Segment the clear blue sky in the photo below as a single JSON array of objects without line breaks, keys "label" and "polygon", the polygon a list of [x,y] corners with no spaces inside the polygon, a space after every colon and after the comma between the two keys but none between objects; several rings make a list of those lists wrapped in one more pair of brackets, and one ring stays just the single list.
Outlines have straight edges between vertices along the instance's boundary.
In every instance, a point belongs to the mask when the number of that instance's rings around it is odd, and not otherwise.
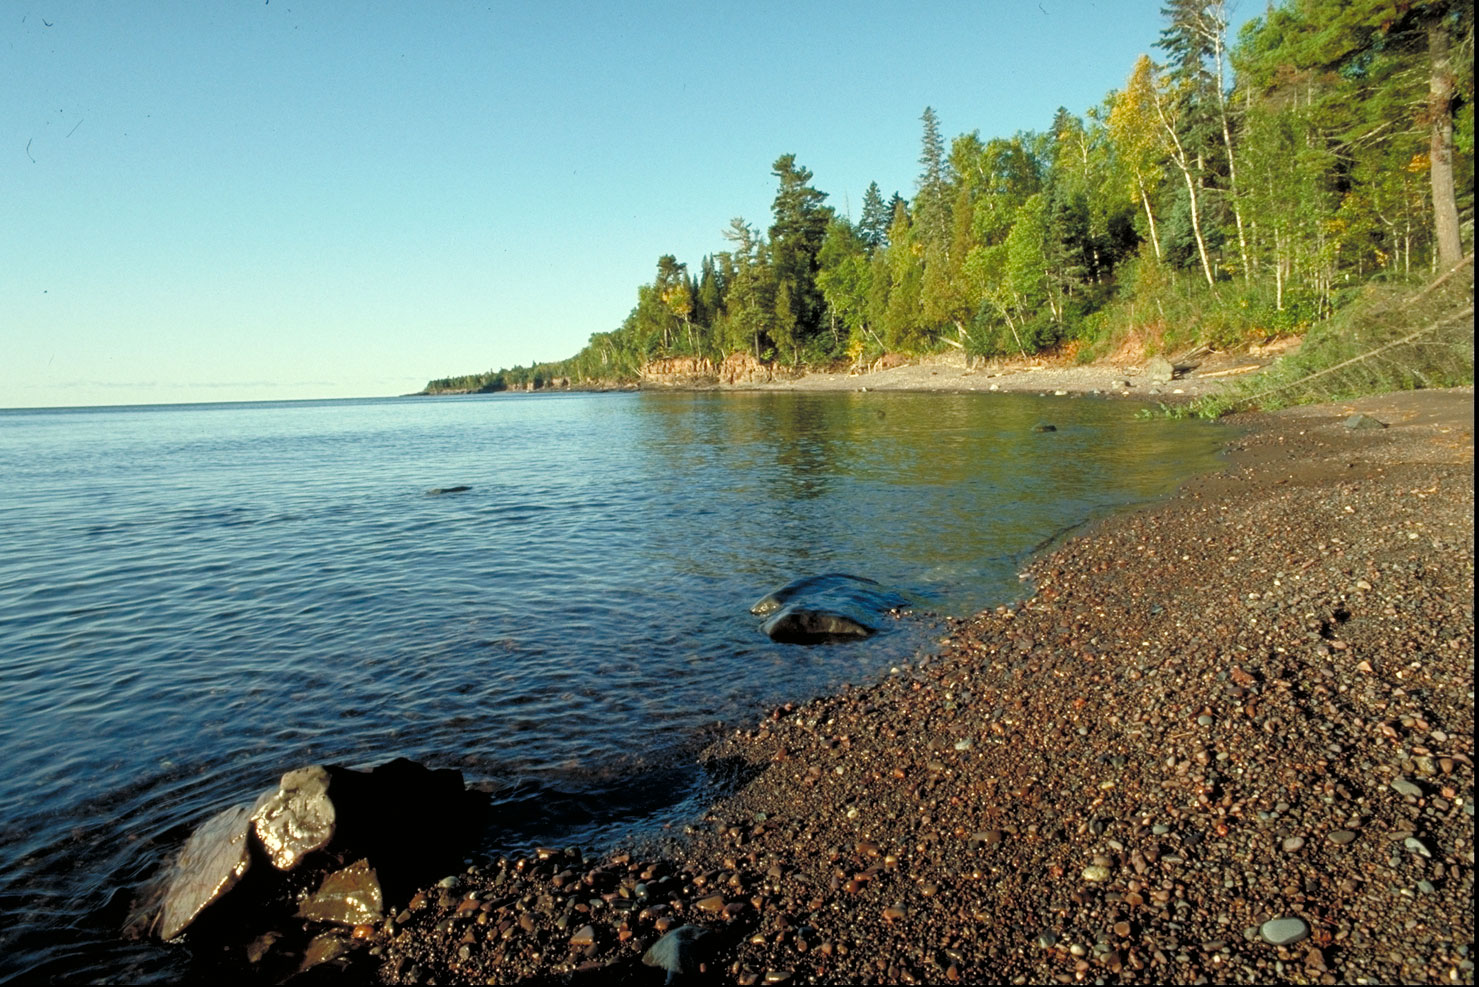
[{"label": "clear blue sky", "polygon": [[1080,114],[1124,82],[1138,53],[1151,51],[1162,24],[1159,0],[1026,0],[943,3],[349,3],[294,0],[109,3],[3,0],[0,24],[0,407],[385,395],[415,391],[429,378],[573,355],[592,333],[618,327],[664,252],[691,264],[726,246],[720,233],[734,215],[768,225],[775,157],[793,151],[835,207],[857,213],[867,184],[913,196],[924,106],[934,106],[947,139],[975,129],[985,138],[1045,127],[1060,104]]}]

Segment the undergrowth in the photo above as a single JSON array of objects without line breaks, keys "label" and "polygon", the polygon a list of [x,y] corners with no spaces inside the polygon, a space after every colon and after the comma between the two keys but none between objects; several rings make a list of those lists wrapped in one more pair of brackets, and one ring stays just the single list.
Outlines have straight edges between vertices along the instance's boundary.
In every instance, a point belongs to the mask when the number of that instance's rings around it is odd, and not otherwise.
[{"label": "undergrowth", "polygon": [[1474,383],[1474,263],[1472,255],[1422,288],[1368,285],[1356,300],[1309,329],[1298,352],[1287,355],[1266,372],[1188,406],[1188,412],[1208,417],[1257,408],[1269,410],[1290,405],[1338,401],[1361,395],[1411,389],[1457,386]]}]

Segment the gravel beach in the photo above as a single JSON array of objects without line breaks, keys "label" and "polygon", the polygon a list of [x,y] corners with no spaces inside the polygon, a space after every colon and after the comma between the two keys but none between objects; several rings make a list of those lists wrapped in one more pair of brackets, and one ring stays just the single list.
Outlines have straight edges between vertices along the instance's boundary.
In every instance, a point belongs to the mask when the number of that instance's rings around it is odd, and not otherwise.
[{"label": "gravel beach", "polygon": [[[1107,520],[1032,564],[1033,595],[1022,604],[952,621],[936,652],[869,684],[779,710],[710,747],[703,760],[729,791],[685,832],[599,856],[552,848],[478,865],[422,892],[391,921],[354,930],[353,970],[386,983],[662,983],[641,958],[665,933],[690,925],[681,958],[701,969],[679,983],[1026,983],[1119,982],[1474,983],[1474,608],[1473,395],[1469,389],[1399,394],[1233,420],[1227,470],[1192,481],[1168,502]],[[1388,425],[1349,427],[1354,412]]]}]

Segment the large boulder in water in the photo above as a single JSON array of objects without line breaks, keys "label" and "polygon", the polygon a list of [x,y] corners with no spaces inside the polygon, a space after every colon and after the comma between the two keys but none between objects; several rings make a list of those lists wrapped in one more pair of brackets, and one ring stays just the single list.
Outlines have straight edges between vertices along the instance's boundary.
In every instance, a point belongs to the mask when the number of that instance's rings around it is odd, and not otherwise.
[{"label": "large boulder in water", "polygon": [[828,573],[795,580],[761,598],[750,608],[753,614],[770,617],[762,626],[763,632],[777,642],[807,644],[869,636],[877,630],[875,615],[909,605],[907,599],[886,589],[874,580],[841,573]]}]

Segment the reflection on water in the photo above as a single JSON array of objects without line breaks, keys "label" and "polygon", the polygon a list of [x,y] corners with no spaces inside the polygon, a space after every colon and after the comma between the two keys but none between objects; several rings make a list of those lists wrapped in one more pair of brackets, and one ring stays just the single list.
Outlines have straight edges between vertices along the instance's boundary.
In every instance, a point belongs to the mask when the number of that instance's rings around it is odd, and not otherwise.
[{"label": "reflection on water", "polygon": [[[180,950],[116,941],[127,894],[203,818],[268,786],[286,769],[320,760],[365,766],[399,756],[459,769],[502,806],[490,847],[597,840],[691,810],[682,800],[699,790],[691,755],[716,723],[747,720],[765,706],[867,678],[929,645],[931,626],[908,621],[869,641],[809,649],[770,643],[747,610],[756,597],[797,576],[837,570],[874,578],[940,612],[962,613],[1016,597],[1024,557],[1051,535],[1116,506],[1161,495],[1190,473],[1211,467],[1222,432],[1196,424],[1137,418],[1126,404],[984,395],[746,393],[581,395],[0,412],[0,532],[0,735],[8,765],[0,780],[0,906],[12,920],[0,933],[0,974],[67,979],[179,979]],[[443,497],[425,491],[459,484],[471,489]]]}]

